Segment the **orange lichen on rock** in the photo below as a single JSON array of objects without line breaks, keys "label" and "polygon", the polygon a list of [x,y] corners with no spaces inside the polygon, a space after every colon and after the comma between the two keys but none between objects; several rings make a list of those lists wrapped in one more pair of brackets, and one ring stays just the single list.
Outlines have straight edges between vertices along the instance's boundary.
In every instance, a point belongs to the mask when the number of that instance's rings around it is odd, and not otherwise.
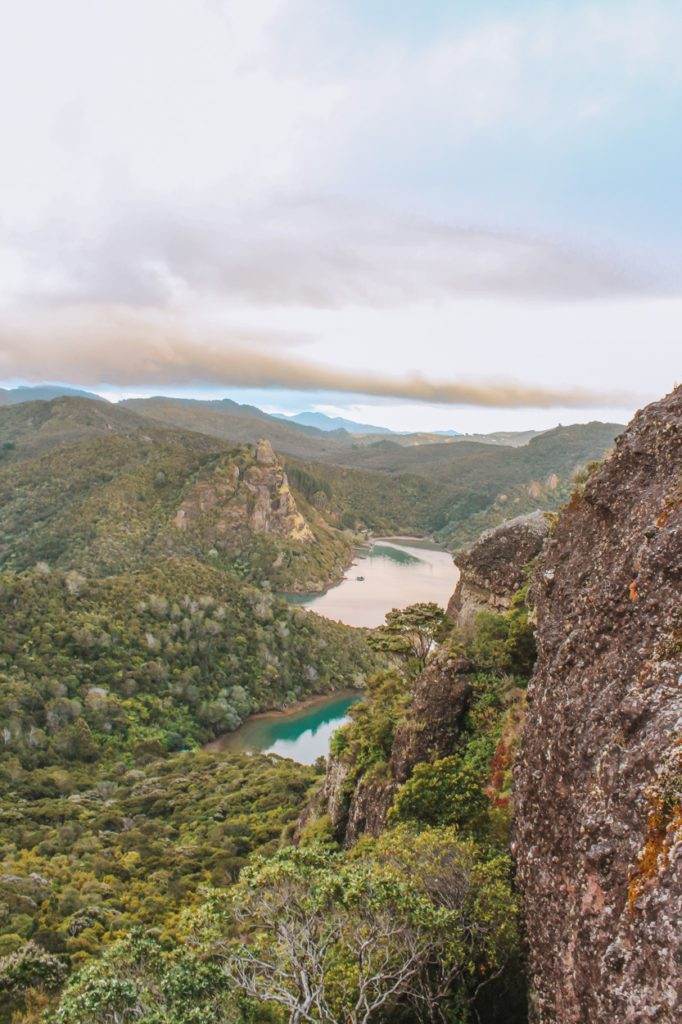
[{"label": "orange lichen on rock", "polygon": [[671,805],[664,797],[659,796],[652,800],[652,808],[648,817],[645,843],[639,857],[637,865],[629,881],[628,888],[628,905],[633,909],[646,884],[658,874],[664,870],[668,863],[671,851],[676,842],[682,840],[682,803],[678,800]]}]

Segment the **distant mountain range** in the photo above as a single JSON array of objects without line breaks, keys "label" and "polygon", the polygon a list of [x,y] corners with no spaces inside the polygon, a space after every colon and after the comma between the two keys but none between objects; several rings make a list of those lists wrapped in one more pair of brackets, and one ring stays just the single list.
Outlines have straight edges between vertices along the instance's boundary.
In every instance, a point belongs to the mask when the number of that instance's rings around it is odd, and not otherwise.
[{"label": "distant mountain range", "polygon": [[[359,422],[342,417],[331,417],[319,412],[305,411],[294,415],[272,414],[277,418],[297,425],[313,427],[328,432],[343,430],[351,434],[370,435],[383,435],[406,436],[412,432],[406,431],[395,431],[388,428]],[[457,437],[462,436],[459,431],[451,429],[428,432],[430,436],[438,436]]]},{"label": "distant mountain range", "polygon": [[94,400],[105,401],[99,395],[86,391],[59,385],[40,385],[36,386],[20,386],[9,389],[0,388],[0,405],[4,406],[39,400],[50,401],[59,397],[71,397],[86,398]]},{"label": "distant mountain range", "polygon": [[305,411],[294,415],[274,414],[276,418],[301,426],[306,426],[329,432],[339,430],[344,430],[352,434],[388,434],[395,433],[388,428],[369,424],[365,424],[341,417],[331,417],[319,412]]}]

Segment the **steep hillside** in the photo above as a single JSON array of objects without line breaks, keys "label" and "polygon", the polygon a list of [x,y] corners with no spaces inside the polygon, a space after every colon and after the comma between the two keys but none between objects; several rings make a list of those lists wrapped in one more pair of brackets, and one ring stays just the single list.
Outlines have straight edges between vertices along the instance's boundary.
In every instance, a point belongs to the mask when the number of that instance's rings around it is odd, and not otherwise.
[{"label": "steep hillside", "polygon": [[395,478],[385,473],[353,469],[322,462],[307,462],[287,457],[285,463],[292,484],[334,524],[351,529],[369,530],[377,535],[391,533],[424,534],[430,532],[430,510],[440,499],[439,488],[422,477],[406,475]]},{"label": "steep hillside", "polygon": [[525,902],[535,1024],[640,1024],[643,1020],[671,1024],[681,1018],[679,942],[682,929],[682,832],[680,730],[682,723],[682,388],[638,413],[616,445],[613,455],[591,476],[562,513],[540,563],[534,582],[539,658],[529,689],[527,723],[516,765],[516,849],[519,882]]},{"label": "steep hillside", "polygon": [[165,428],[116,405],[63,398],[51,403],[31,403],[0,411],[0,442],[9,445],[0,461],[0,566],[23,570],[39,561],[92,573],[115,573],[170,556],[193,557],[280,589],[315,590],[339,577],[351,556],[350,542],[301,496],[298,505],[283,468],[268,443],[234,448],[204,435]]},{"label": "steep hillside", "polygon": [[118,405],[76,397],[63,396],[50,401],[31,401],[0,409],[0,461],[22,457],[62,445],[96,437],[125,436],[145,436],[149,442],[162,435],[155,424]]}]

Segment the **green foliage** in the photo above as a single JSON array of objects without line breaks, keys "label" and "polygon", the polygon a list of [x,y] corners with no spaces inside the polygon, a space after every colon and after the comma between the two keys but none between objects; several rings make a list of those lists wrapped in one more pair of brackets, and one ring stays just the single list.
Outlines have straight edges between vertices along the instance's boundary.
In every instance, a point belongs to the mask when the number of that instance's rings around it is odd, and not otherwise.
[{"label": "green foliage", "polygon": [[201,563],[169,560],[137,572],[103,579],[39,568],[22,574],[5,573],[0,580],[0,727],[3,743],[0,759],[0,949],[21,958],[30,942],[74,965],[101,952],[116,936],[137,925],[160,929],[165,938],[175,934],[178,913],[192,903],[201,884],[230,885],[253,850],[274,851],[285,831],[291,829],[317,773],[313,769],[276,758],[233,756],[188,749],[238,725],[253,710],[285,705],[304,695],[359,683],[372,660],[360,633],[288,605],[269,590],[252,587]]},{"label": "green foliage", "polygon": [[358,684],[371,663],[361,633],[290,606],[269,591],[246,586],[230,576],[197,563],[168,561],[140,572],[104,579],[90,579],[71,573],[37,571],[0,576],[0,728],[4,735],[3,756],[16,756],[25,768],[106,758],[124,751],[141,761],[163,752],[191,747],[237,727],[250,712],[283,706],[303,696]]},{"label": "green foliage", "polygon": [[369,677],[366,686],[367,699],[352,706],[349,710],[350,723],[338,730],[332,738],[331,751],[332,756],[341,756],[353,768],[348,781],[349,786],[371,768],[385,761],[390,756],[396,725],[409,701],[410,687],[406,679],[395,670],[384,670]]},{"label": "green foliage", "polygon": [[67,973],[67,968],[62,958],[49,953],[32,942],[28,942],[21,949],[4,957],[0,957],[0,1014],[4,1010],[23,1005],[27,995],[32,989],[49,993],[59,988],[64,981]]},{"label": "green foliage", "polygon": [[526,603],[527,588],[521,588],[514,597],[511,609],[503,614],[485,611],[479,612],[476,619],[474,636],[466,644],[467,653],[478,667],[487,671],[506,672],[527,678],[532,672],[537,654],[533,627],[529,619]]},{"label": "green foliage", "polygon": [[327,501],[331,500],[333,492],[331,483],[298,464],[291,462],[287,462],[287,473],[290,483],[295,490],[303,495],[310,503],[318,496],[323,494]]},{"label": "green foliage", "polygon": [[481,976],[503,971],[516,950],[516,925],[508,859],[500,857],[482,862],[473,843],[461,840],[454,829],[414,831],[402,827],[348,857],[319,848],[287,849],[247,870],[213,919],[211,937],[234,985],[263,1003],[284,1006],[290,1020],[303,1019],[312,1009],[312,1020],[342,1020],[350,1024],[396,1018],[401,1011],[414,1014],[414,1020],[445,1019],[446,1006],[469,1006]]},{"label": "green foliage", "polygon": [[187,947],[175,945],[169,949],[140,932],[133,932],[130,936],[110,947],[99,960],[90,964],[71,980],[66,988],[56,1012],[49,1017],[51,1024],[115,1024],[120,1021],[134,1020],[140,1024],[237,1024],[246,1020],[232,994],[227,980],[218,963],[202,956]]},{"label": "green foliage", "polygon": [[[509,994],[520,979],[516,905],[507,853],[509,771],[523,683],[536,653],[523,594],[505,616],[482,616],[464,652],[472,662],[472,696],[459,738],[447,756],[420,764],[397,792],[386,832],[341,853],[327,816],[312,817],[303,829],[300,848],[282,847],[320,779],[320,771],[274,757],[227,755],[197,748],[238,725],[251,713],[368,680],[368,699],[351,710],[351,722],[334,737],[331,750],[346,768],[346,798],[361,779],[388,778],[395,731],[410,713],[413,677],[440,643],[464,653],[439,607],[425,604],[392,613],[371,642],[380,653],[394,655],[392,670],[378,672],[364,635],[284,603],[274,591],[315,587],[337,576],[350,557],[349,537],[333,527],[440,532],[449,540],[487,520],[559,501],[576,466],[601,452],[612,427],[562,428],[513,451],[466,442],[409,449],[391,442],[341,444],[282,425],[296,452],[328,461],[286,460],[289,480],[315,541],[296,541],[297,520],[279,467],[265,480],[272,462],[222,439],[251,439],[259,417],[241,418],[244,434],[228,435],[236,419],[221,402],[144,407],[215,436],[163,427],[124,408],[67,400],[0,415],[0,687],[0,991],[0,1020],[62,1024],[279,1024],[298,1019],[391,1024],[419,1021],[518,1021],[522,1002]],[[262,488],[291,521],[263,533],[255,496]],[[312,990],[307,1018],[295,1016]]]},{"label": "green foliage", "polygon": [[444,637],[452,626],[443,609],[433,602],[414,604],[402,610],[394,609],[386,615],[385,625],[373,631],[368,637],[368,641],[373,648],[404,660],[412,673],[416,675],[425,667],[427,660],[436,643]]},{"label": "green foliage", "polygon": [[483,787],[484,777],[476,766],[464,755],[454,755],[432,762],[425,762],[417,765],[408,781],[400,788],[391,810],[391,821],[415,821],[425,824],[455,825],[464,832],[476,832],[487,809],[487,800]]},{"label": "green foliage", "polygon": [[201,884],[230,885],[253,851],[274,851],[284,830],[294,822],[316,776],[315,769],[275,757],[193,752],[168,757],[131,770],[119,762],[94,775],[90,769],[48,769],[27,774],[8,766],[3,779],[0,897],[0,929],[23,943],[28,937],[72,960],[95,954],[119,932],[139,924],[173,933],[178,912],[194,899]]}]

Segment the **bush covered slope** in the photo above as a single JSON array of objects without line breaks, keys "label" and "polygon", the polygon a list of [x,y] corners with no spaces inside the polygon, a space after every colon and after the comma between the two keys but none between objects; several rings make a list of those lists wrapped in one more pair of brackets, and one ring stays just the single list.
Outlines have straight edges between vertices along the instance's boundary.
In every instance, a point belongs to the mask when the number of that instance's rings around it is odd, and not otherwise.
[{"label": "bush covered slope", "polygon": [[25,767],[107,758],[110,752],[145,750],[160,752],[191,746],[235,728],[250,712],[289,704],[306,694],[323,692],[360,683],[371,660],[359,632],[291,606],[268,591],[246,586],[223,572],[192,562],[168,561],[148,569],[105,579],[87,578],[75,572],[37,570],[0,576],[0,670],[3,680],[0,704],[5,756],[16,756]]},{"label": "bush covered slope", "polygon": [[[349,469],[391,478],[394,496],[383,503],[384,516],[394,510],[406,529],[416,528],[436,535],[447,546],[454,549],[471,540],[484,530],[514,516],[539,508],[551,510],[560,506],[570,495],[575,473],[593,460],[602,458],[623,428],[617,424],[591,423],[557,428],[532,438],[527,444],[517,447],[469,442],[433,444],[407,448],[386,440],[361,448],[357,447],[341,460]],[[362,489],[370,495],[381,488],[375,483],[367,487],[350,475],[344,480],[336,469],[335,474],[351,508],[367,506],[367,497],[363,494],[356,503],[353,493]]]}]

